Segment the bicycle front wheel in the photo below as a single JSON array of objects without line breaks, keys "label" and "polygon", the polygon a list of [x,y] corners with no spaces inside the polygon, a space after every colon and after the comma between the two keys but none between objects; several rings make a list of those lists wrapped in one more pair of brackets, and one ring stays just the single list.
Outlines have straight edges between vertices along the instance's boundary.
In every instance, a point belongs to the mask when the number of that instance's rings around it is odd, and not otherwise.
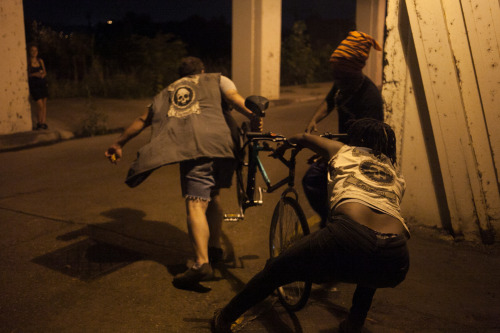
[{"label": "bicycle front wheel", "polygon": [[[273,215],[271,224],[269,244],[271,257],[276,257],[300,239],[310,232],[304,213],[298,202],[294,198],[288,197],[282,197],[279,201],[275,208]],[[309,281],[298,281],[279,287],[277,291],[280,301],[285,308],[290,311],[298,311],[304,307],[310,294],[312,283]]]}]

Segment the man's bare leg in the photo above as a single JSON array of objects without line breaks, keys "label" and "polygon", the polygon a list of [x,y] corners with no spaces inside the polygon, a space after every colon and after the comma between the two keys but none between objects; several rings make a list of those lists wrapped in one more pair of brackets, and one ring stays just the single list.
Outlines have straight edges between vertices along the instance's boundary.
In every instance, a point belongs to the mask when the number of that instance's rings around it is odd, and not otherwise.
[{"label": "man's bare leg", "polygon": [[196,255],[196,261],[188,270],[175,276],[173,282],[173,283],[177,288],[186,289],[193,287],[199,282],[209,280],[213,278],[213,271],[209,262],[208,253],[208,244],[210,233],[206,216],[206,212],[208,207],[208,201],[194,198],[187,198],[186,200],[187,220],[188,230],[192,245]]},{"label": "man's bare leg", "polygon": [[209,204],[206,212],[206,216],[208,223],[210,234],[208,246],[216,248],[221,248],[221,238],[223,218],[223,210],[220,201],[220,195],[216,193],[212,198]]},{"label": "man's bare leg", "polygon": [[208,244],[210,236],[210,230],[206,214],[209,203],[208,201],[199,199],[187,198],[186,200],[187,220],[188,232],[195,252],[196,258],[195,268],[197,268],[204,264],[209,262],[208,255]]}]

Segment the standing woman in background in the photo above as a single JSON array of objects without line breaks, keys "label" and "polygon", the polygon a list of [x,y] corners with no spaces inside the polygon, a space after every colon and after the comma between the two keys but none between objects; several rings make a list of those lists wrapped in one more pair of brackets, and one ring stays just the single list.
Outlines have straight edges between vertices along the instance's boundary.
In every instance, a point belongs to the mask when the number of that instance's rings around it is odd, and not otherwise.
[{"label": "standing woman in background", "polygon": [[48,88],[46,77],[46,71],[44,63],[42,59],[38,57],[38,46],[31,46],[29,49],[28,74],[29,91],[32,98],[35,101],[37,109],[37,125],[33,128],[37,130],[42,129],[47,129],[48,127],[46,123]]}]

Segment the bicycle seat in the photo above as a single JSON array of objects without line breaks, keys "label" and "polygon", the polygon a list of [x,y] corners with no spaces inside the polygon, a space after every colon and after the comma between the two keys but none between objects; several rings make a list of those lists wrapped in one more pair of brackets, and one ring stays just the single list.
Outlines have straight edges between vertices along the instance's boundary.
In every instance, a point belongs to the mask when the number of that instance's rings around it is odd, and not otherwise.
[{"label": "bicycle seat", "polygon": [[249,109],[254,113],[260,117],[265,117],[265,113],[264,111],[268,108],[269,104],[269,100],[265,97],[256,95],[252,95],[252,96],[247,97],[245,101],[245,106]]}]

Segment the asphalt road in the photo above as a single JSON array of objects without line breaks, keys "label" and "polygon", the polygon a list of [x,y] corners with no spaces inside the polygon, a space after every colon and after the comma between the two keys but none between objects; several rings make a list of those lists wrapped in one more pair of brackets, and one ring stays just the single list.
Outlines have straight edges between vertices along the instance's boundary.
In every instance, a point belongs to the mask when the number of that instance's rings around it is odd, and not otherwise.
[{"label": "asphalt road", "polygon": [[[180,192],[177,166],[167,166],[155,172],[145,183],[134,189],[128,188],[123,182],[129,165],[139,147],[147,141],[149,133],[144,133],[126,145],[124,159],[114,167],[102,155],[117,134],[64,141],[53,145],[0,154],[0,295],[0,332],[208,332],[212,311],[223,305],[263,266],[268,255],[267,241],[270,218],[280,193],[264,194],[264,206],[247,209],[246,221],[224,224],[224,246],[233,257],[223,269],[217,271],[218,281],[204,282],[197,292],[175,289],[170,282],[174,274],[181,271],[192,254],[185,224],[185,209]],[[377,291],[367,324],[367,332],[500,332],[500,292],[500,259],[498,247],[455,243],[435,230],[424,230],[414,227],[410,242],[411,268],[406,281],[396,288]],[[245,315],[242,332],[336,332],[338,323],[345,317],[349,307],[353,286],[343,284],[336,286],[316,286],[306,308],[296,314],[286,314],[273,297]],[[286,135],[302,131],[317,102],[309,102],[277,107],[268,111],[264,128]],[[222,191],[226,212],[236,210],[235,189]],[[283,174],[277,161],[263,159],[272,180]],[[310,154],[303,152],[298,160],[297,177],[299,181],[306,167],[305,160]],[[314,224],[313,213],[301,196],[306,214]],[[325,131],[334,127],[334,119],[322,124]],[[118,245],[131,251],[118,250],[108,244]]]},{"label": "asphalt road", "polygon": [[[279,193],[266,195],[264,206],[249,209],[243,222],[225,224],[225,248],[236,257],[224,272],[217,272],[222,281],[207,282],[199,293],[174,289],[171,283],[172,275],[181,271],[192,254],[187,234],[184,203],[180,193],[178,167],[174,165],[165,167],[155,172],[145,183],[134,189],[128,188],[123,181],[138,148],[148,140],[150,134],[146,131],[126,145],[123,160],[117,165],[111,165],[104,157],[105,150],[118,134],[65,141],[53,145],[0,154],[0,172],[2,179],[0,198],[2,229],[2,312],[0,316],[5,331],[98,331],[109,332],[142,331],[197,331],[194,327],[207,326],[201,318],[208,320],[216,305],[221,306],[263,265],[268,255],[267,241],[270,218]],[[289,135],[300,130],[316,104],[270,108],[266,122],[266,129]],[[130,259],[131,263],[118,269],[112,265],[114,258],[105,258],[106,248],[101,254],[97,245],[89,242],[88,234],[94,239],[130,249],[141,254],[141,260]],[[235,189],[227,189],[222,194],[227,212],[236,211]],[[274,169],[279,162],[264,158],[270,177],[280,176],[280,170]],[[103,268],[91,266],[100,260]],[[96,258],[87,258],[92,250]]]}]

